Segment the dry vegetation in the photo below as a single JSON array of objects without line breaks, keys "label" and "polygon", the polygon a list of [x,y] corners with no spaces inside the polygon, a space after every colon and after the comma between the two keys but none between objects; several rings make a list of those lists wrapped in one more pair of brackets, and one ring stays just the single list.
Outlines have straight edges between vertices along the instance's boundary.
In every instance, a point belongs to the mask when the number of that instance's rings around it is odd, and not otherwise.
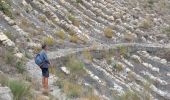
[{"label": "dry vegetation", "polygon": [[107,27],[104,29],[104,33],[105,37],[110,38],[114,37],[113,36],[113,32],[111,28],[109,27]]}]

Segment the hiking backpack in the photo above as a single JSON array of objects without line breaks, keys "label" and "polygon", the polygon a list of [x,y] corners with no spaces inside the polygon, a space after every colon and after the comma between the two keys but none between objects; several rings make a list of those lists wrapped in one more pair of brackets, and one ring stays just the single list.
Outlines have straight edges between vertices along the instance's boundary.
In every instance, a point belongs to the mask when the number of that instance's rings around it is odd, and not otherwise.
[{"label": "hiking backpack", "polygon": [[41,66],[42,62],[43,64],[43,59],[41,59],[40,54],[37,54],[34,60],[35,60],[35,63],[39,66]]}]

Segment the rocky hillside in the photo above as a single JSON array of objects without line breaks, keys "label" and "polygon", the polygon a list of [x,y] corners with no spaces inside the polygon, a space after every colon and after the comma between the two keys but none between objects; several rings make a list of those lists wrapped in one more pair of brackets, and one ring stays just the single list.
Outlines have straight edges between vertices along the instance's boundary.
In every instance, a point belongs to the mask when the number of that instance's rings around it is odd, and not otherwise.
[{"label": "rocky hillside", "polygon": [[[0,100],[82,100],[170,100],[170,26],[170,0],[0,0],[0,82]],[[50,87],[54,90],[47,95],[41,94],[41,71],[34,63],[33,58],[40,49],[42,43],[46,43],[49,47],[49,51],[48,55],[52,63],[50,79]]]}]

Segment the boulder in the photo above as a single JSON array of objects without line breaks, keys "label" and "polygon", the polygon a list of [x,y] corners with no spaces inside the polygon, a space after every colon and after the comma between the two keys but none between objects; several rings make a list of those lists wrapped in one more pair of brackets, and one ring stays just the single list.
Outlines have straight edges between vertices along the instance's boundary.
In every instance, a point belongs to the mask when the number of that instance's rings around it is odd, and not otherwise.
[{"label": "boulder", "polygon": [[65,67],[61,67],[61,69],[64,73],[68,75],[69,73],[70,75],[70,70],[69,70]]},{"label": "boulder", "polygon": [[0,100],[13,100],[13,96],[9,87],[0,87]]}]

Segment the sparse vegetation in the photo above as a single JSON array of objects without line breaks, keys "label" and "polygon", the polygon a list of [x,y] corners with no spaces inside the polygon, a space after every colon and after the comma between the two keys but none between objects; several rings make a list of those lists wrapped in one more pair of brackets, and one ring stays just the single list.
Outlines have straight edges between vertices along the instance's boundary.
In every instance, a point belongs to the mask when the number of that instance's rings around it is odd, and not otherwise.
[{"label": "sparse vegetation", "polygon": [[117,63],[116,63],[114,67],[117,72],[121,72],[123,70],[123,66],[121,64]]},{"label": "sparse vegetation", "polygon": [[71,35],[70,38],[70,42],[77,43],[78,43],[79,39],[79,37],[75,34],[73,35]]},{"label": "sparse vegetation", "polygon": [[38,18],[41,22],[45,23],[46,21],[46,16],[42,15],[38,16]]},{"label": "sparse vegetation", "polygon": [[15,41],[15,39],[14,34],[13,34],[10,32],[4,32],[4,33],[10,40]]},{"label": "sparse vegetation", "polygon": [[14,100],[23,100],[23,98],[25,98],[29,96],[30,96],[30,86],[23,82],[24,81],[14,80],[10,80],[9,82],[9,86],[14,96]]},{"label": "sparse vegetation", "polygon": [[119,99],[120,100],[141,100],[137,93],[134,92],[130,90],[127,91],[120,96]]},{"label": "sparse vegetation", "polygon": [[93,58],[89,50],[87,50],[87,49],[83,51],[83,54],[84,58],[90,61],[92,61]]},{"label": "sparse vegetation", "polygon": [[57,31],[56,34],[57,36],[63,40],[66,38],[65,33],[63,30],[59,30],[61,31]]},{"label": "sparse vegetation", "polygon": [[20,61],[17,61],[15,67],[16,67],[18,72],[23,74],[25,70],[23,61],[22,60],[18,60]]},{"label": "sparse vegetation", "polygon": [[139,25],[139,28],[148,29],[152,27],[152,23],[150,19],[148,18],[146,18],[142,21],[141,22]]},{"label": "sparse vegetation", "polygon": [[128,51],[126,47],[122,46],[118,46],[118,48],[119,54],[123,56],[123,57],[127,57],[128,53]]},{"label": "sparse vegetation", "polygon": [[84,67],[85,67],[84,63],[79,60],[78,59],[74,57],[70,57],[69,61],[66,63],[66,67],[68,67],[70,69],[71,73],[77,76],[81,75],[82,73],[86,74],[85,73]]},{"label": "sparse vegetation", "polygon": [[9,80],[7,76],[4,74],[0,73],[0,84],[3,86],[7,86],[8,84],[8,80]]},{"label": "sparse vegetation", "polygon": [[69,14],[68,18],[73,24],[74,25],[78,27],[80,26],[80,21],[79,20],[74,17],[76,16],[70,15]]},{"label": "sparse vegetation", "polygon": [[14,65],[14,63],[15,61],[16,63],[15,58],[12,52],[12,51],[6,51],[4,56],[6,57],[4,58],[6,63],[7,64]]},{"label": "sparse vegetation", "polygon": [[0,0],[0,11],[1,11],[6,15],[11,18],[14,18],[12,14],[11,9],[10,0]]},{"label": "sparse vegetation", "polygon": [[113,32],[111,28],[109,27],[107,27],[104,29],[104,33],[105,37],[110,38],[114,37],[113,36]]},{"label": "sparse vegetation", "polygon": [[169,37],[170,35],[170,26],[168,27],[166,27],[162,29],[162,33],[167,34]]},{"label": "sparse vegetation", "polygon": [[47,44],[49,46],[53,46],[55,42],[55,40],[51,37],[44,37],[43,39],[43,43]]},{"label": "sparse vegetation", "polygon": [[76,3],[83,3],[82,0],[76,0]]}]

